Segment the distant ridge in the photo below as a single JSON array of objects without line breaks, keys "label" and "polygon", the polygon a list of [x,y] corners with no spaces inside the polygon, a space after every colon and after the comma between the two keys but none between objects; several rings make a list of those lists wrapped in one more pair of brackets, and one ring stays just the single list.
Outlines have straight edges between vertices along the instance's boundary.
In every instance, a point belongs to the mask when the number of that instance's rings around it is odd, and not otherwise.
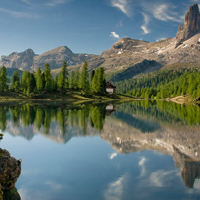
[{"label": "distant ridge", "polygon": [[80,65],[86,60],[91,59],[96,57],[96,55],[86,54],[76,54],[72,52],[69,48],[65,46],[61,46],[46,52],[40,55],[36,55],[32,49],[28,49],[23,52],[19,53],[15,52],[12,53],[8,56],[2,56],[0,62],[0,66],[4,66],[8,68],[17,68],[21,70],[35,70],[39,67],[43,68],[45,63],[49,63],[52,69],[60,68],[62,65],[62,61],[67,61],[69,66],[70,65]]}]

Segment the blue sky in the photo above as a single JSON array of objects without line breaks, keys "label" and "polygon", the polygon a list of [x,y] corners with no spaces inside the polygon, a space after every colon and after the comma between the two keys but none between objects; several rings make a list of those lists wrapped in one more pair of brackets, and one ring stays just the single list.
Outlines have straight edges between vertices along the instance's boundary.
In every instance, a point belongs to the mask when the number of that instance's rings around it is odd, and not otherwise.
[{"label": "blue sky", "polygon": [[76,53],[82,53],[99,54],[104,50],[109,49],[119,38],[128,37],[135,39],[140,39],[152,42],[170,37],[175,37],[179,23],[183,24],[185,15],[190,5],[196,3],[200,4],[200,0],[148,0],[1,0],[0,5],[0,55],[8,55],[13,52],[20,52],[29,48],[33,49],[35,53],[39,54],[59,46],[66,46]]}]

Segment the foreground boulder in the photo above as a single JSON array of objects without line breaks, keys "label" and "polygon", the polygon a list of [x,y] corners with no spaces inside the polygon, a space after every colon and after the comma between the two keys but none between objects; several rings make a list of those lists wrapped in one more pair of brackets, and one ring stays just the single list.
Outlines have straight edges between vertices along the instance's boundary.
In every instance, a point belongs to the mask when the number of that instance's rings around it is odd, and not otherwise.
[{"label": "foreground boulder", "polygon": [[21,160],[17,160],[9,155],[11,154],[6,150],[0,149],[0,200],[17,200],[21,199],[15,187],[15,182],[16,184],[17,180],[21,173]]}]

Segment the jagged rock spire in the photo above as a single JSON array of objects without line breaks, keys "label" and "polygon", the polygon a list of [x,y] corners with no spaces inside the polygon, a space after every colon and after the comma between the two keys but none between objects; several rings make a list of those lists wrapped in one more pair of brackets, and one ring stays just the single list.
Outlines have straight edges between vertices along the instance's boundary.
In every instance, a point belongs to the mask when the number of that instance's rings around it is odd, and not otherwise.
[{"label": "jagged rock spire", "polygon": [[200,32],[200,16],[198,4],[193,4],[189,9],[185,16],[185,18],[184,27],[181,26],[183,25],[179,25],[178,31],[176,37],[176,47],[177,47],[183,42],[188,39],[192,37],[196,34]]}]

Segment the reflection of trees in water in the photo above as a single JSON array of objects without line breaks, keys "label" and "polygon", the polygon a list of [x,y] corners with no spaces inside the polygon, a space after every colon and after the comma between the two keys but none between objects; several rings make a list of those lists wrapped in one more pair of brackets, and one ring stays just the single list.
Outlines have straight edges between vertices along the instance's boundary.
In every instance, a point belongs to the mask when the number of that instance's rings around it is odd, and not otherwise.
[{"label": "reflection of trees in water", "polygon": [[184,154],[178,149],[175,146],[174,149],[174,156],[173,154],[174,160],[176,167],[181,167],[181,175],[183,180],[185,184],[188,188],[193,188],[195,180],[195,179],[200,178],[200,164],[199,160],[198,162],[193,159],[192,159],[188,156]]},{"label": "reflection of trees in water", "polygon": [[184,105],[181,105],[176,103],[164,101],[132,101],[134,102],[118,105],[116,110],[119,111],[129,114],[139,115],[147,117],[150,120],[156,122],[168,123],[172,124],[187,125],[193,126],[194,125],[200,125],[200,108],[193,105],[188,106]]},{"label": "reflection of trees in water", "polygon": [[0,129],[3,131],[5,131],[6,127],[6,122],[8,118],[8,108],[4,106],[2,107],[0,107]]},{"label": "reflection of trees in water", "polygon": [[6,122],[8,118],[8,112],[10,111],[12,120],[15,126],[19,126],[21,122],[26,128],[30,125],[35,125],[39,131],[42,128],[44,128],[44,133],[47,134],[50,132],[50,126],[52,121],[57,122],[61,128],[64,137],[66,133],[68,125],[72,127],[81,127],[83,134],[86,135],[87,131],[88,122],[95,128],[100,131],[103,129],[103,125],[105,120],[106,113],[105,109],[106,105],[100,105],[96,106],[85,104],[87,105],[76,106],[78,107],[73,108],[54,106],[43,106],[27,104],[19,106],[11,107],[0,107],[0,127],[3,132],[6,128]]}]

